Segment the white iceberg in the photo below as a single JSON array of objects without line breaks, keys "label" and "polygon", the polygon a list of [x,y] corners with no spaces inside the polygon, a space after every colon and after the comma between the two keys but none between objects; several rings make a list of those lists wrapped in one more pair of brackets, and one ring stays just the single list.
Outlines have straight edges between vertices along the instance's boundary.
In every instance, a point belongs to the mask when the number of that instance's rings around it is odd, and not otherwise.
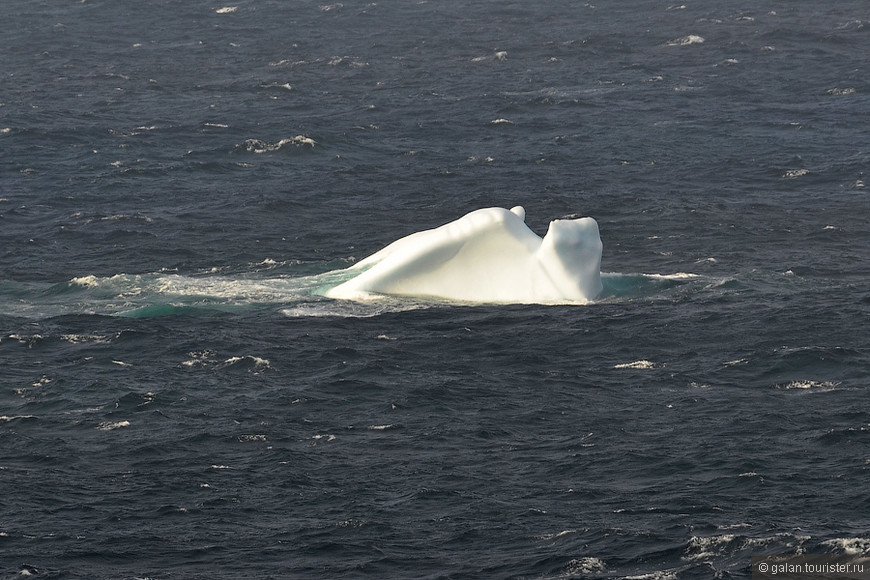
[{"label": "white iceberg", "polygon": [[602,291],[600,268],[602,248],[597,222],[591,217],[552,220],[543,239],[525,224],[525,210],[518,205],[510,210],[499,208],[479,209],[440,227],[411,234],[396,241],[346,270],[354,277],[328,290],[326,297],[355,300],[367,299],[380,294],[444,299],[480,303],[586,303],[596,298]]}]

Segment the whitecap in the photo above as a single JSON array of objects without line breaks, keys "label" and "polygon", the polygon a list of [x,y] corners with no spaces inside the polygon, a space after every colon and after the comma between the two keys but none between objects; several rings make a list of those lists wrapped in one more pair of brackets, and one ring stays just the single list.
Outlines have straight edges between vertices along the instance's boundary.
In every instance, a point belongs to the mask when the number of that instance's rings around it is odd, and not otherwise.
[{"label": "whitecap", "polygon": [[752,525],[748,523],[742,522],[734,524],[721,525],[717,526],[717,529],[721,530],[744,529],[748,529],[752,527]]},{"label": "whitecap", "polygon": [[127,420],[122,421],[114,422],[101,422],[96,428],[103,431],[108,431],[128,427],[132,424]]},{"label": "whitecap", "polygon": [[498,61],[505,61],[507,58],[507,51],[498,51],[491,55],[475,57],[470,60],[473,62]]},{"label": "whitecap", "polygon": [[91,334],[63,334],[59,337],[64,341],[73,344],[93,343],[96,344],[108,344],[112,341],[107,337],[103,335]]},{"label": "whitecap", "polygon": [[235,356],[225,360],[224,364],[228,366],[235,366],[239,365],[244,366],[250,366],[252,371],[256,374],[265,370],[268,370],[272,368],[268,360],[259,357],[248,355],[243,356]]},{"label": "whitecap", "polygon": [[645,277],[654,279],[669,280],[687,280],[701,277],[697,274],[691,273],[678,272],[671,274],[644,274]]},{"label": "whitecap", "polygon": [[[568,562],[559,577],[569,578],[582,577],[604,573],[607,567],[602,559],[594,557],[583,557],[573,559]],[[566,530],[566,532],[572,532],[575,530]]]},{"label": "whitecap", "polygon": [[686,46],[696,44],[701,44],[705,42],[704,38],[698,35],[690,35],[692,34],[672,40],[666,43],[669,46]]},{"label": "whitecap", "polygon": [[282,139],[276,143],[272,143],[258,139],[247,139],[242,146],[247,152],[258,154],[277,151],[286,146],[290,146],[301,147],[305,146],[314,148],[317,143],[315,140],[303,135],[298,135],[294,137]]},{"label": "whitecap", "polygon": [[656,367],[655,363],[647,360],[639,360],[633,362],[627,363],[623,363],[614,365],[613,369],[651,369]]},{"label": "whitecap", "polygon": [[720,555],[728,545],[735,541],[737,536],[733,534],[724,534],[724,535],[704,537],[692,536],[689,541],[683,557],[684,560],[695,560],[708,559]]},{"label": "whitecap", "polygon": [[369,425],[368,428],[370,430],[382,431],[396,429],[400,426],[393,424],[384,424],[382,425]]},{"label": "whitecap", "polygon": [[837,538],[825,541],[820,544],[848,555],[866,555],[870,554],[870,539],[866,538],[855,537],[853,538]]},{"label": "whitecap", "polygon": [[89,288],[96,287],[99,285],[99,280],[96,276],[92,275],[86,276],[73,278],[70,282],[71,284]]},{"label": "whitecap", "polygon": [[628,576],[623,580],[677,580],[678,576],[674,570],[662,570],[655,572],[632,576]]},{"label": "whitecap", "polygon": [[537,536],[537,539],[545,541],[549,541],[554,539],[576,533],[578,531],[575,529],[567,529],[558,532],[552,533],[547,533]]},{"label": "whitecap", "polygon": [[215,352],[208,350],[198,351],[189,352],[188,355],[190,359],[181,363],[181,365],[190,368],[199,366],[199,368],[214,360]]},{"label": "whitecap", "polygon": [[829,391],[838,387],[841,383],[834,381],[825,381],[803,380],[795,380],[783,385],[777,385],[777,388],[784,390],[816,390]]},{"label": "whitecap", "polygon": [[227,14],[236,12],[239,8],[236,6],[227,6],[225,7],[219,8],[214,11],[218,14]]},{"label": "whitecap", "polygon": [[788,170],[781,176],[784,178],[792,179],[804,176],[810,173],[810,171],[806,169],[800,168],[802,169],[796,169]]},{"label": "whitecap", "polygon": [[240,442],[253,442],[258,441],[263,442],[267,440],[266,435],[264,434],[249,434],[245,435],[242,435],[238,438]]}]

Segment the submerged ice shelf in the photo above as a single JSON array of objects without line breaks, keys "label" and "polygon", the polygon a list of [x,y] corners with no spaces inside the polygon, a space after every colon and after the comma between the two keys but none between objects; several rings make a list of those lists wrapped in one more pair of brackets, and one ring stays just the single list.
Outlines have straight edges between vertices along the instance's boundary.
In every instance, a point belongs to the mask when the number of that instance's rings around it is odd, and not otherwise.
[{"label": "submerged ice shelf", "polygon": [[517,205],[510,210],[499,208],[479,209],[440,227],[411,234],[398,240],[347,269],[352,278],[326,291],[325,295],[331,298],[357,300],[384,294],[388,295],[437,298],[478,303],[586,303],[596,298],[602,291],[600,268],[602,248],[597,222],[592,217],[552,220],[543,239],[525,224],[525,210]]}]

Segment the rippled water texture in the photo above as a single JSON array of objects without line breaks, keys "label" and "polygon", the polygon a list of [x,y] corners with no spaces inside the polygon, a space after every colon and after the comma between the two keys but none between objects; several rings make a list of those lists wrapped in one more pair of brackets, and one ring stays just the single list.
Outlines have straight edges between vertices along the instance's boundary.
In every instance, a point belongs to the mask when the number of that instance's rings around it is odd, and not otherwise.
[{"label": "rippled water texture", "polygon": [[[868,161],[868,8],[864,2],[711,3],[607,2],[355,2],[119,3],[10,0],[0,12],[0,351],[0,576],[50,578],[750,578],[751,554],[814,553],[860,556],[870,553],[866,484],[870,459]],[[603,242],[603,294],[590,305],[477,305],[419,298],[331,301],[324,292],[347,278],[342,270],[411,232],[437,227],[481,207],[525,206],[530,229],[543,236],[551,219],[594,216]]]}]

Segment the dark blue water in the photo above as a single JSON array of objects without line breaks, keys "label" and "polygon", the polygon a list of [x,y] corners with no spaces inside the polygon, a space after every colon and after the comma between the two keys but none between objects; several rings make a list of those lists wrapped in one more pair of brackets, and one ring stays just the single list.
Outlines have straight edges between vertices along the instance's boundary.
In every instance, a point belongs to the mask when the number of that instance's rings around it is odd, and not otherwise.
[{"label": "dark blue water", "polygon": [[[782,553],[870,554],[870,241],[867,176],[870,165],[870,6],[862,1],[716,2],[354,2],[77,2],[8,0],[0,9],[0,564],[2,578],[750,578],[750,555]],[[576,214],[596,217],[604,244],[604,295],[591,306],[475,306],[399,298],[352,304],[321,297],[343,268],[407,233],[440,225],[480,207],[519,205],[537,233],[553,218]]]}]

